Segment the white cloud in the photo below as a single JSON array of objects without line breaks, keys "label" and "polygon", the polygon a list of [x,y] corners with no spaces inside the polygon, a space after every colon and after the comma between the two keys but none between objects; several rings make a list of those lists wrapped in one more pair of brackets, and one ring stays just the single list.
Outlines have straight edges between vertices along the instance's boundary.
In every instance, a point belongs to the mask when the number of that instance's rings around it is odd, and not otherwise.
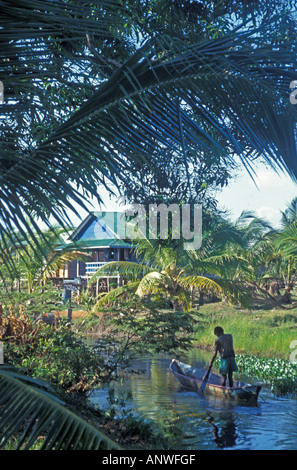
[{"label": "white cloud", "polygon": [[[296,190],[296,185],[289,176],[283,173],[279,174],[272,170],[262,169],[256,173],[255,180],[256,184],[259,189],[279,188],[281,187],[287,191],[288,189],[292,189]],[[250,185],[254,185],[251,179]]]},{"label": "white cloud", "polygon": [[280,210],[275,208],[271,207],[264,206],[264,207],[257,208],[254,212],[257,217],[262,218],[269,222],[275,226],[279,224],[280,218]]},{"label": "white cloud", "polygon": [[274,226],[278,226],[281,215],[281,211],[284,211],[293,198],[297,196],[297,184],[286,174],[278,174],[271,169],[267,169],[262,165],[258,165],[256,169],[255,184],[249,175],[244,171],[236,178],[234,178],[226,188],[220,193],[217,196],[220,208],[229,210],[231,218],[235,219],[245,210],[252,211],[259,216],[264,218]]}]

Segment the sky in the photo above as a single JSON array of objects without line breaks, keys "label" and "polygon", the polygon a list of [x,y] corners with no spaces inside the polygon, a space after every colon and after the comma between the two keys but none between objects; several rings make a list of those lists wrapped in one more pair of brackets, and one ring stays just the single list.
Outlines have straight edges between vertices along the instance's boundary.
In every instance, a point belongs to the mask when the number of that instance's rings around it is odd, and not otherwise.
[{"label": "sky", "polygon": [[[227,187],[223,188],[216,196],[219,208],[227,211],[229,218],[234,221],[238,218],[243,211],[251,211],[268,221],[275,228],[279,227],[281,215],[281,211],[285,211],[287,206],[297,194],[297,184],[287,175],[283,174],[279,175],[272,169],[268,169],[262,164],[258,164],[255,168],[256,174],[254,182],[246,170],[242,169],[235,177],[231,179]],[[108,192],[103,189],[100,194],[105,204],[100,207],[97,203],[90,205],[90,210],[123,211],[126,206],[117,198],[110,198]],[[74,227],[78,226],[81,221],[78,217],[71,217]],[[83,210],[79,210],[83,220],[83,218],[89,213]]]},{"label": "sky", "polygon": [[275,228],[279,227],[281,215],[281,211],[284,211],[293,198],[297,197],[297,184],[286,173],[278,174],[273,170],[259,164],[256,168],[255,182],[246,171],[242,170],[238,176],[230,181],[229,185],[220,192],[217,196],[220,208],[228,210],[231,218],[233,220],[240,216],[241,212],[245,210],[254,212],[258,216],[263,218],[269,222]]}]

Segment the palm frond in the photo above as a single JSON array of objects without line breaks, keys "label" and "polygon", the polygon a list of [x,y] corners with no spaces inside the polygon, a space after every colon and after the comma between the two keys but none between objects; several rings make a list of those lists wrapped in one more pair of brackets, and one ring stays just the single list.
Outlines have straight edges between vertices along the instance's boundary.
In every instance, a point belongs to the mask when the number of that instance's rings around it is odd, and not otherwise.
[{"label": "palm frond", "polygon": [[99,294],[96,298],[97,300],[92,310],[95,311],[100,308],[107,304],[115,301],[126,295],[127,293],[129,294],[137,291],[140,281],[130,281],[127,285],[123,286],[120,286],[114,289],[107,293],[103,293]]},{"label": "palm frond", "polygon": [[250,306],[250,295],[247,289],[243,283],[232,280],[223,279],[219,277],[193,276],[188,276],[181,280],[183,285],[189,287],[196,287],[203,291],[212,292],[217,295],[227,298],[230,302],[247,308]]},{"label": "palm frond", "polygon": [[149,272],[150,272],[154,269],[144,264],[126,261],[113,261],[105,264],[96,271],[89,280],[88,283],[90,285],[94,284],[98,278],[103,276],[116,274],[120,276],[128,276],[134,279],[140,276],[142,276]]},{"label": "palm frond", "polygon": [[283,226],[284,227],[289,224],[293,223],[297,221],[297,197],[296,197],[292,199],[292,200],[287,206],[287,207],[284,212],[281,212],[282,216],[281,218],[281,222]]},{"label": "palm frond", "polygon": [[141,280],[137,289],[136,294],[137,294],[141,297],[142,297],[148,294],[160,292],[160,291],[164,292],[164,288],[169,281],[170,281],[167,277],[167,276],[159,272],[154,271],[145,275]]},{"label": "palm frond", "polygon": [[191,306],[191,294],[188,288],[183,283],[179,275],[177,279],[174,279],[169,275],[166,274],[166,272],[151,272],[142,278],[135,293],[141,297],[152,294],[156,295],[160,294],[165,296],[169,300],[181,306],[182,305],[184,310],[189,310]]},{"label": "palm frond", "polygon": [[102,450],[121,449],[118,445],[97,429],[66,408],[60,400],[50,393],[40,387],[40,382],[31,379],[5,366],[0,366],[0,406],[2,410],[0,417],[0,449],[4,448],[11,441],[16,442],[15,449],[29,449],[36,445],[40,445],[40,450]]},{"label": "palm frond", "polygon": [[[75,65],[75,54],[68,52],[67,47],[81,47],[85,30],[99,35],[111,34],[110,25],[118,15],[121,2],[102,2],[100,8],[87,11],[88,5],[84,2],[41,1],[29,2],[18,0],[17,4],[1,1],[4,13],[0,35],[1,44],[5,45],[2,75],[9,78],[4,83],[5,101],[1,108],[1,122],[5,137],[3,141],[0,174],[0,223],[1,233],[8,229],[18,229],[25,237],[28,217],[35,230],[39,229],[35,216],[49,223],[46,215],[50,214],[61,225],[69,220],[68,211],[75,211],[75,205],[83,206],[86,199],[77,189],[82,188],[99,199],[98,184],[129,184],[129,178],[136,164],[145,162],[150,171],[154,171],[154,161],[162,159],[166,169],[166,148],[182,156],[186,147],[201,154],[210,153],[218,158],[228,150],[229,159],[239,154],[243,164],[249,168],[256,158],[263,157],[271,167],[288,171],[292,176],[296,175],[295,112],[287,97],[290,82],[296,74],[293,45],[287,36],[277,43],[267,23],[256,29],[244,27],[216,39],[207,39],[192,45],[184,41],[168,37],[155,37],[138,50],[106,81],[96,81],[96,92],[92,92],[94,85],[90,85],[90,92],[83,98],[75,111],[71,106],[66,107],[57,122],[51,118],[52,110],[44,101],[43,96],[48,75],[51,71],[69,90],[79,83],[81,76],[73,65],[72,76],[69,70],[69,62]],[[24,129],[44,129],[44,120],[49,126],[42,136],[22,135]],[[77,66],[82,75],[88,67],[81,61]],[[61,61],[65,69],[59,74]],[[59,36],[63,22],[63,36]],[[21,25],[21,34],[15,34]]]},{"label": "palm frond", "polygon": [[218,276],[229,279],[234,279],[238,274],[248,276],[250,272],[249,262],[246,256],[240,252],[238,253],[228,245],[225,249],[218,248],[218,249],[213,246],[210,254],[206,252],[198,253],[190,253],[191,260],[186,269],[186,273],[189,275],[194,273],[198,273],[202,275],[206,275]]},{"label": "palm frond", "polygon": [[[69,155],[69,147],[77,152],[77,158],[90,152],[90,143],[95,156],[106,164],[100,170],[115,183],[114,175],[121,178],[140,155],[152,167],[151,157],[165,156],[161,146],[174,149],[178,154],[181,150],[180,121],[184,126],[188,145],[207,151],[220,153],[224,145],[229,147],[230,155],[237,153],[247,165],[247,155],[252,152],[254,161],[256,156],[265,156],[272,166],[295,171],[287,161],[297,153],[291,125],[284,126],[286,117],[292,125],[297,119],[289,104],[278,107],[275,86],[282,90],[287,85],[294,72],[293,68],[280,69],[279,65],[284,61],[288,51],[273,51],[270,55],[271,67],[264,67],[267,50],[261,43],[255,51],[256,44],[262,40],[256,39],[255,31],[241,32],[233,33],[219,39],[204,41],[196,45],[186,46],[183,42],[168,38],[158,38],[148,43],[114,74],[110,80],[100,86],[91,99],[85,103],[45,142],[33,153],[41,159],[45,151],[50,152],[49,144],[55,147],[59,142],[61,157]],[[259,110],[253,109],[253,113],[241,106],[242,101],[248,98],[258,104]],[[173,105],[170,97],[178,96],[186,105],[181,111]],[[220,100],[210,107],[209,91],[216,93],[220,91]],[[122,159],[114,154],[113,147],[126,158]],[[281,129],[285,132],[281,139],[278,133]],[[192,109],[193,120],[190,112],[186,113],[185,108]],[[270,89],[274,98],[266,97]],[[233,125],[234,131],[227,125],[227,121]],[[263,124],[259,132],[259,121]],[[87,138],[92,134],[92,142]],[[266,34],[264,29],[258,33]],[[217,131],[211,133],[213,126]],[[236,53],[229,52],[236,49]]]},{"label": "palm frond", "polygon": [[297,259],[297,222],[292,223],[288,224],[281,230],[276,234],[275,239],[275,245],[276,249],[280,250],[281,254],[286,257],[291,256]]}]

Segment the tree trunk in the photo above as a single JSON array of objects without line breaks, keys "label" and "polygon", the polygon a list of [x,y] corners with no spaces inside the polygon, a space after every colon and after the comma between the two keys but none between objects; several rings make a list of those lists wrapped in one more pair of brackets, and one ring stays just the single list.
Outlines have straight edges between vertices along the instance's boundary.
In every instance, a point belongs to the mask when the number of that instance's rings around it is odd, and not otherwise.
[{"label": "tree trunk", "polygon": [[202,292],[200,292],[199,297],[199,306],[202,306],[204,303],[204,293]]},{"label": "tree trunk", "polygon": [[272,282],[269,287],[269,291],[268,291],[271,296],[274,296],[275,294],[280,295],[279,286],[278,288],[278,283],[276,282]]},{"label": "tree trunk", "polygon": [[180,310],[179,309],[179,301],[176,299],[172,299],[171,301],[173,306],[173,310],[176,311]]}]

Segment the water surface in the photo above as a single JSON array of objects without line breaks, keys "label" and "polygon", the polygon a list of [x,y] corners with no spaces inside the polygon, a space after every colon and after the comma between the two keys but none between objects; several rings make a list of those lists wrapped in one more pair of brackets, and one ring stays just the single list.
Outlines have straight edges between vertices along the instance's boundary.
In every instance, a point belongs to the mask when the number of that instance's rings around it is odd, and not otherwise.
[{"label": "water surface", "polygon": [[[131,395],[131,400],[126,404],[127,408],[141,415],[149,418],[159,425],[166,423],[178,430],[179,437],[175,450],[202,450],[223,449],[246,450],[297,450],[297,398],[287,397],[280,398],[273,396],[268,387],[261,390],[257,406],[243,406],[227,400],[206,395],[202,397],[196,393],[187,391],[182,388],[169,370],[169,366],[172,357],[163,355],[155,357],[140,357],[133,364],[134,370],[142,370],[141,374],[129,374],[121,385],[117,385],[118,397],[125,397],[127,393]],[[209,364],[210,354],[195,350],[179,359],[183,361],[201,368]],[[106,398],[106,393],[102,390],[96,390],[93,396],[93,400],[101,405]],[[253,383],[253,379],[235,375],[236,378]]]}]

